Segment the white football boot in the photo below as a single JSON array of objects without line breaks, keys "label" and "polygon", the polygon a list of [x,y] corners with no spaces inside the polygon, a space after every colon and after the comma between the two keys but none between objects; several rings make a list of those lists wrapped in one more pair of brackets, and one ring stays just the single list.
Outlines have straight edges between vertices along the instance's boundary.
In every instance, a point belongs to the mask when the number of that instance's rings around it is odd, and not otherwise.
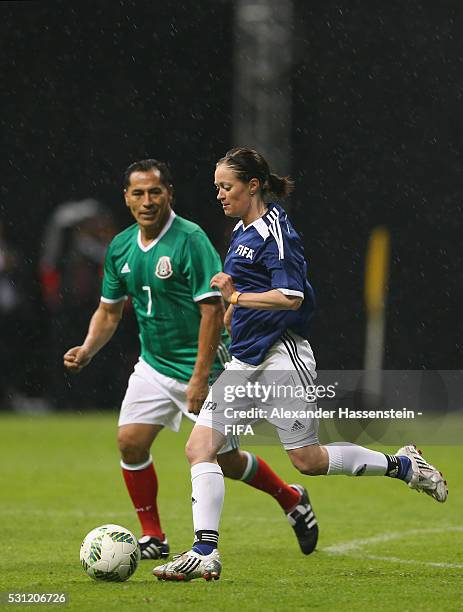
[{"label": "white football boot", "polygon": [[415,445],[406,445],[398,450],[395,454],[397,456],[406,456],[411,460],[412,472],[412,477],[408,484],[409,487],[419,492],[423,491],[432,497],[438,502],[443,503],[446,501],[448,494],[447,484],[443,477],[442,473],[424,459],[420,450],[417,450]]},{"label": "white football boot", "polygon": [[220,577],[222,566],[218,550],[214,549],[209,555],[201,555],[192,550],[174,556],[172,561],[154,568],[153,571],[154,576],[160,580],[189,581],[196,578],[203,578],[208,581],[213,579],[217,581]]}]

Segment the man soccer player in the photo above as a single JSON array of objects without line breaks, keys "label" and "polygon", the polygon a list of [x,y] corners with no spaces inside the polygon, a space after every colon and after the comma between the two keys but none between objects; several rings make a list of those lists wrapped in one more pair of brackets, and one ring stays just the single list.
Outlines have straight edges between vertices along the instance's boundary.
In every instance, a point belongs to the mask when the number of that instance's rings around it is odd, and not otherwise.
[{"label": "man soccer player", "polygon": [[[141,524],[143,534],[139,541],[144,559],[165,558],[169,552],[169,545],[161,527],[157,502],[158,483],[150,452],[151,445],[163,426],[178,432],[183,414],[198,413],[207,394],[209,376],[219,373],[222,368],[219,358],[227,359],[226,336],[223,330],[223,307],[220,292],[209,287],[210,278],[221,271],[220,259],[203,230],[199,226],[176,215],[172,210],[173,190],[169,169],[163,162],[150,159],[130,164],[124,175],[125,201],[136,222],[112,240],[106,255],[101,302],[91,319],[88,332],[83,344],[68,350],[64,356],[64,365],[71,372],[80,372],[112,337],[122,316],[124,300],[131,295],[140,331],[141,355],[130,378],[120,412],[118,438],[123,476]],[[226,476],[243,481],[272,495],[281,506],[295,532],[302,552],[309,554],[314,550],[318,535],[318,527],[305,489],[299,485],[289,485],[282,481],[261,458],[239,449],[236,438],[232,438],[223,446],[218,460]]]},{"label": "man soccer player", "polygon": [[[227,427],[242,422],[240,414],[231,415],[224,393],[233,374],[240,374],[242,379],[251,379],[254,384],[276,383],[276,387],[297,387],[297,378],[310,388],[316,376],[314,356],[307,339],[314,306],[313,291],[306,277],[307,269],[301,240],[281,206],[264,201],[269,193],[282,197],[292,189],[292,182],[271,172],[265,159],[251,148],[232,149],[217,163],[215,176],[218,198],[226,215],[241,219],[235,227],[223,271],[211,278],[211,287],[219,287],[223,297],[230,304],[226,318],[231,318],[232,342],[230,349],[233,357],[226,370],[212,386],[208,400],[214,400],[215,410],[211,411],[207,400],[202,408],[187,445],[187,455],[191,463],[193,506],[194,542],[191,550],[154,569],[153,574],[163,580],[218,579],[221,572],[221,562],[218,550],[218,530],[224,495],[223,473],[216,461],[217,451],[224,443]],[[258,404],[260,410],[267,410],[265,418],[273,424],[294,466],[306,475],[319,475],[386,476],[403,480],[412,488],[426,493],[439,502],[447,500],[447,486],[441,474],[421,456],[414,446],[404,446],[392,456],[355,445],[336,444],[321,446],[318,440],[318,422],[308,414],[305,418],[289,419],[274,417],[272,409],[281,404],[277,395],[257,401],[251,386],[244,397],[233,404],[236,414]]]}]

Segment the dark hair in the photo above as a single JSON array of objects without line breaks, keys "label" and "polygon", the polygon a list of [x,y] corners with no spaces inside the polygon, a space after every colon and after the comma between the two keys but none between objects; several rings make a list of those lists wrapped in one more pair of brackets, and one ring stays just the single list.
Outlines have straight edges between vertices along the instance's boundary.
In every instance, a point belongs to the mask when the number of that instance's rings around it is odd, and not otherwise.
[{"label": "dark hair", "polygon": [[231,167],[240,181],[248,182],[253,178],[257,178],[260,183],[260,188],[264,196],[270,192],[278,197],[285,197],[294,189],[294,183],[290,177],[283,177],[271,172],[268,164],[264,157],[256,151],[252,149],[244,147],[237,147],[228,151],[226,155],[217,162],[217,166],[223,163]]},{"label": "dark hair", "polygon": [[125,191],[129,187],[131,174],[135,172],[147,172],[154,169],[159,171],[161,183],[169,189],[172,189],[172,176],[169,167],[164,162],[153,159],[147,159],[135,162],[128,166],[123,175],[123,186]]}]

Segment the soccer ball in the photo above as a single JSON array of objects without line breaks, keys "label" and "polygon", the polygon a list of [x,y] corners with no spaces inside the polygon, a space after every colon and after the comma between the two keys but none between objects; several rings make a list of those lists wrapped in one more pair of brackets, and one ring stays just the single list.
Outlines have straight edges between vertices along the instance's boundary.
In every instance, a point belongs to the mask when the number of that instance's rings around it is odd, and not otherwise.
[{"label": "soccer ball", "polygon": [[127,580],[135,571],[140,560],[141,554],[138,542],[134,535],[126,528],[113,524],[107,524],[96,528],[89,532],[82,543],[80,551],[80,561],[86,573],[95,580],[119,582]]}]

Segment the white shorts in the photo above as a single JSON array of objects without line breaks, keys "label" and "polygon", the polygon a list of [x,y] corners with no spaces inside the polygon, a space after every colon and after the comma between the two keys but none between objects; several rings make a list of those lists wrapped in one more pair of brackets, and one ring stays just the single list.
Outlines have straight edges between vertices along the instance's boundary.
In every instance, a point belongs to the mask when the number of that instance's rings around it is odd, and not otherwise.
[{"label": "white shorts", "polygon": [[270,349],[264,361],[257,366],[249,365],[234,358],[226,365],[226,369],[213,385],[198,417],[197,424],[209,427],[225,435],[236,430],[239,425],[246,426],[264,419],[275,426],[281,442],[286,450],[294,449],[319,443],[318,436],[319,423],[317,419],[308,415],[316,410],[316,400],[307,390],[315,388],[316,365],[312,350],[308,341],[293,333],[286,332]]},{"label": "white shorts", "polygon": [[[170,429],[175,432],[179,431],[183,415],[195,422],[198,417],[188,412],[186,396],[187,385],[160,373],[153,368],[140,357],[129,379],[127,390],[121,406],[118,424],[120,426],[138,423],[142,424],[161,425]],[[239,440],[237,436],[230,435],[220,453],[226,452],[239,448]]]}]

